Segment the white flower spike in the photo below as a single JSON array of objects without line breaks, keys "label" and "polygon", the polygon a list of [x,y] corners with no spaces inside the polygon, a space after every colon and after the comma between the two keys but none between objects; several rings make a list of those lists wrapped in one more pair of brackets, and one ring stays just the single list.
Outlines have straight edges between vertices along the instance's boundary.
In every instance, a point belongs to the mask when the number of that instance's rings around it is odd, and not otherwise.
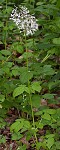
[{"label": "white flower spike", "polygon": [[24,6],[20,6],[20,12],[16,6],[15,5],[15,9],[12,10],[11,17],[10,19],[14,21],[19,29],[21,34],[21,32],[24,32],[28,37],[29,34],[33,35],[35,32],[36,31],[38,30],[38,24],[35,22],[37,21],[34,15],[30,15],[29,12],[29,10]]}]

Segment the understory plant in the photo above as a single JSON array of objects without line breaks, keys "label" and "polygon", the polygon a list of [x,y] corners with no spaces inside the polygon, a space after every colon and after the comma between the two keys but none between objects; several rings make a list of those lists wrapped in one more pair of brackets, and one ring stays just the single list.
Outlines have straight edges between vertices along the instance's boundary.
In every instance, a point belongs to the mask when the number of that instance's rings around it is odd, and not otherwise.
[{"label": "understory plant", "polygon": [[[8,149],[6,143],[11,139],[10,143],[12,141],[17,143],[17,145],[16,149],[19,150],[27,150],[31,149],[42,150],[59,150],[60,148],[60,131],[59,133],[60,125],[60,110],[59,106],[60,98],[60,53],[59,49],[60,47],[60,11],[59,0],[57,1],[59,2],[52,0],[54,1],[49,0],[49,2],[44,0],[43,1],[29,0],[25,0],[21,2],[23,3],[18,2],[18,5],[16,1],[17,0],[11,1],[6,1],[4,0],[0,2],[0,8],[1,10],[0,15],[1,19],[0,24],[1,33],[0,34],[0,45],[1,49],[0,54],[0,129],[1,127],[0,143],[5,145],[6,149]],[[8,134],[4,133],[4,130],[8,127],[9,134],[9,138],[7,139]],[[10,145],[9,149],[13,149],[13,144],[10,144]]]},{"label": "understory plant", "polygon": [[[35,128],[34,115],[32,103],[32,99],[31,94],[35,92],[35,91],[39,91],[40,93],[41,87],[38,82],[35,82],[31,84],[30,81],[29,76],[31,76],[31,71],[29,69],[29,62],[28,55],[29,51],[28,53],[27,40],[27,36],[31,34],[32,36],[37,29],[38,31],[38,23],[37,25],[35,17],[34,15],[30,15],[29,12],[29,11],[26,7],[22,6],[20,6],[20,10],[19,13],[17,7],[13,10],[11,14],[11,18],[9,19],[12,19],[16,24],[21,34],[22,31],[25,45],[25,50],[24,54],[26,55],[25,58],[26,56],[25,60],[26,58],[25,62],[26,60],[26,66],[25,64],[26,72],[27,80],[26,84],[22,84],[20,85],[16,88],[15,89],[13,93],[13,97],[15,97],[19,96],[19,95],[24,93],[25,91],[25,94],[28,94],[28,98],[29,98],[28,102],[30,105],[32,113],[31,112],[33,121],[33,127],[35,131]],[[35,139],[36,137],[36,143],[37,141],[36,130],[35,132],[34,130]]]}]

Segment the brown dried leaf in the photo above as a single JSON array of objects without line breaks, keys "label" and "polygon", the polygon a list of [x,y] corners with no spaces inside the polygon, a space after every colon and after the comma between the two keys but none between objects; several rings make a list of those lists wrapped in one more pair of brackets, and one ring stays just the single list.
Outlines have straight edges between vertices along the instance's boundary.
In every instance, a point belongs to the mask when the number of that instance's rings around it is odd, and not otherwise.
[{"label": "brown dried leaf", "polygon": [[30,145],[28,141],[26,140],[26,136],[20,139],[20,141],[24,144],[26,144],[27,148],[29,148],[29,144]]},{"label": "brown dried leaf", "polygon": [[43,99],[41,99],[41,105],[43,106],[47,106],[48,105],[47,100]]}]

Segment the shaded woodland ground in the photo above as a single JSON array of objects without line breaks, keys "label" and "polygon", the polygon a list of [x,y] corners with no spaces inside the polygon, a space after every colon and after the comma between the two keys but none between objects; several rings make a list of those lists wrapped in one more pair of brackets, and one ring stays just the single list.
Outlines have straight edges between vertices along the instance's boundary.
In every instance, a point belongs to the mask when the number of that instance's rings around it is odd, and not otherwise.
[{"label": "shaded woodland ground", "polygon": [[[12,0],[11,0],[6,1],[4,0],[0,2],[0,30],[1,28],[0,37],[0,150],[59,150],[60,148],[60,1],[58,0],[53,1],[53,0],[48,1],[42,0],[44,1],[30,1],[26,0],[21,2],[14,0],[12,3]],[[38,30],[36,31],[34,35],[24,36],[22,32],[20,35],[20,32],[15,23],[11,20],[10,19],[11,13],[14,7],[15,4],[18,8],[19,6],[20,5],[25,6],[29,9],[30,13],[30,14],[34,14],[37,19],[38,26]]]}]

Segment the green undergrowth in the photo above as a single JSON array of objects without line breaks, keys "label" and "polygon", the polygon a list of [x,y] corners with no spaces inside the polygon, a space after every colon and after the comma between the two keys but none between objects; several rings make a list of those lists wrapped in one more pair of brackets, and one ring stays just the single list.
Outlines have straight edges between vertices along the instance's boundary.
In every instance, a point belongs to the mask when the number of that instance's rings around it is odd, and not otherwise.
[{"label": "green undergrowth", "polygon": [[[28,0],[20,1],[20,2],[16,0],[0,0],[0,31],[1,29],[0,36],[0,130],[5,130],[6,127],[9,127],[10,131],[11,137],[10,136],[11,141],[16,141],[18,146],[17,146],[16,150],[29,150],[29,148],[32,150],[59,150],[60,148],[60,107],[60,72],[60,1],[58,0],[51,0],[47,1],[43,0],[39,1],[35,0]],[[27,7],[30,11],[30,13],[35,15],[36,16],[39,27],[39,28],[34,35],[25,37],[21,34],[20,33],[13,21],[9,19],[11,14],[11,12],[14,7],[14,5],[19,6],[19,5],[23,5]],[[13,114],[12,108],[13,109],[19,113],[11,123],[5,120],[9,117],[8,113],[11,110]],[[0,144],[2,144],[6,145],[7,139],[5,138],[7,137],[2,134],[0,134]],[[10,146],[10,150],[14,150]]]}]

